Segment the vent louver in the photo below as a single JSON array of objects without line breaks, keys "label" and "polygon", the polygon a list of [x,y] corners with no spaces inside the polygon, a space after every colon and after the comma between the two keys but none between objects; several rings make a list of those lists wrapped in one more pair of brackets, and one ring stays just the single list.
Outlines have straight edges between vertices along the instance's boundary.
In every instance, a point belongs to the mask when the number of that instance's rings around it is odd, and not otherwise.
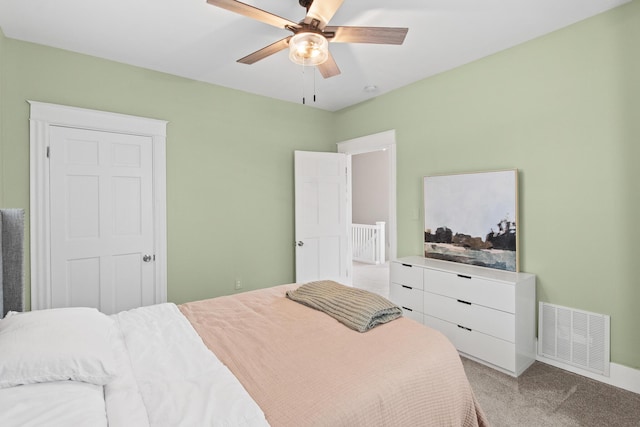
[{"label": "vent louver", "polygon": [[610,354],[610,316],[601,314],[588,312],[571,308],[540,302],[539,309],[539,335],[538,352],[542,356],[562,362],[596,373],[609,376]]}]

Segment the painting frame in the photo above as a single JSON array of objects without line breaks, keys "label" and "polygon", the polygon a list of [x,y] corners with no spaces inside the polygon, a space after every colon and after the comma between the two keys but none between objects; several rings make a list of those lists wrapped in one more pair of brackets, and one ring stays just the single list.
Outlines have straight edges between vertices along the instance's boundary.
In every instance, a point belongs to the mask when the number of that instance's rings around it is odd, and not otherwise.
[{"label": "painting frame", "polygon": [[520,272],[519,253],[518,169],[505,169],[489,171],[425,176],[423,180],[423,207],[424,211],[423,244],[424,257],[514,272]]}]

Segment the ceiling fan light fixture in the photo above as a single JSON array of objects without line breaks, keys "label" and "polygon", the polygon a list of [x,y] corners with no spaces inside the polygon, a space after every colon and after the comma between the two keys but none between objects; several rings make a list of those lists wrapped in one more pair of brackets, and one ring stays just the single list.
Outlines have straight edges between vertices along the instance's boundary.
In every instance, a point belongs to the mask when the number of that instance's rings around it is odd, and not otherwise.
[{"label": "ceiling fan light fixture", "polygon": [[289,42],[289,57],[291,61],[299,65],[312,66],[319,65],[323,63],[327,60],[329,55],[328,48],[328,41],[322,34],[311,32],[301,32],[294,35]]}]

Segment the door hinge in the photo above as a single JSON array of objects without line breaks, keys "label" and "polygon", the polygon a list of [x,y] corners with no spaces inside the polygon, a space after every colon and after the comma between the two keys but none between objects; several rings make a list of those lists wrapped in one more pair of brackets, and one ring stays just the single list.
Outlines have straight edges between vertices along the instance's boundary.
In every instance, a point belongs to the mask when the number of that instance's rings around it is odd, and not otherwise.
[{"label": "door hinge", "polygon": [[46,149],[46,157],[49,158],[50,158],[50,146],[47,146]]}]

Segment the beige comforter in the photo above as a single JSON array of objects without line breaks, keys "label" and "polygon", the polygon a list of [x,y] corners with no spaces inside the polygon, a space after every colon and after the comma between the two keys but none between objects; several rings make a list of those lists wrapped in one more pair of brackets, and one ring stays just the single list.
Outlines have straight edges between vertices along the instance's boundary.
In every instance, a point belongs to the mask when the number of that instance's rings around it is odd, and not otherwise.
[{"label": "beige comforter", "polygon": [[236,376],[264,412],[272,427],[285,426],[485,426],[487,422],[475,399],[456,351],[450,342],[440,333],[406,318],[401,318],[363,333],[352,330],[325,314],[287,299],[284,293],[297,285],[285,285],[277,287],[180,305],[180,309],[190,321],[205,343]]}]

